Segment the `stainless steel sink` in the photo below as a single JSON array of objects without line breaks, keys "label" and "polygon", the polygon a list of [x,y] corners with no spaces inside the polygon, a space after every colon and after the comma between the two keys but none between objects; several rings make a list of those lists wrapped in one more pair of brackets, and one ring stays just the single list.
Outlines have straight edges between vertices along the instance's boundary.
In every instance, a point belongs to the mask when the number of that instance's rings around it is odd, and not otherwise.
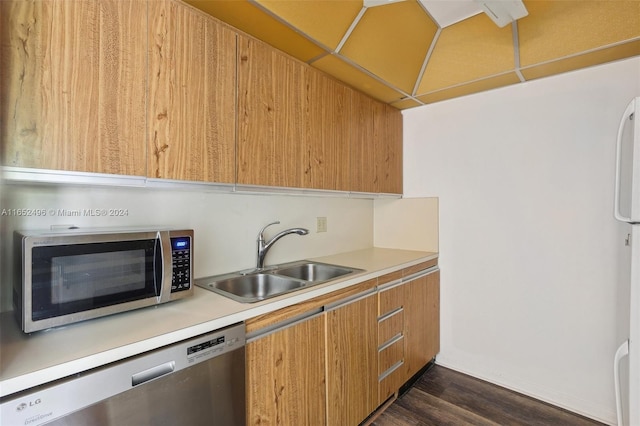
[{"label": "stainless steel sink", "polygon": [[322,282],[337,278],[354,272],[354,269],[340,266],[310,262],[305,262],[289,266],[282,266],[273,270],[273,273],[276,274],[312,282],[320,281]]},{"label": "stainless steel sink", "polygon": [[363,271],[360,269],[307,261],[299,261],[281,265],[264,270],[245,272],[238,272],[219,276],[197,279],[195,285],[213,291],[242,303],[252,303],[329,281],[353,273]]},{"label": "stainless steel sink", "polygon": [[307,282],[265,273],[255,273],[253,274],[234,276],[207,283],[207,287],[205,287],[238,301],[243,302],[253,302],[289,292],[298,288],[306,286]]}]

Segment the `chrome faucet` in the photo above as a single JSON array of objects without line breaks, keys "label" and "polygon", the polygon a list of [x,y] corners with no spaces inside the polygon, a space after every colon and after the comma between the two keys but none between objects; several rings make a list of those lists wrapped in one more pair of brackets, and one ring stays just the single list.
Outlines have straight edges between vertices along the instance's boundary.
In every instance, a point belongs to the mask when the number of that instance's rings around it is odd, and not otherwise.
[{"label": "chrome faucet", "polygon": [[281,238],[287,235],[291,234],[306,235],[309,233],[308,229],[302,228],[292,228],[284,230],[277,234],[266,243],[263,234],[266,228],[272,225],[281,223],[279,221],[275,221],[263,227],[260,231],[257,238],[257,262],[256,269],[260,270],[264,269],[264,260],[268,251],[273,245],[277,241]]}]

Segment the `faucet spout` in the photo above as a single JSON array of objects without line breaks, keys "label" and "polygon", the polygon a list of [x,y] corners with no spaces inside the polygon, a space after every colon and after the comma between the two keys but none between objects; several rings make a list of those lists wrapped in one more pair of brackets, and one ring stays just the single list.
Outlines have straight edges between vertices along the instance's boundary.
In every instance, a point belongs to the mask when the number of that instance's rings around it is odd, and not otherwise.
[{"label": "faucet spout", "polygon": [[256,269],[260,270],[264,269],[264,260],[269,250],[278,240],[287,235],[293,234],[302,235],[306,235],[310,232],[305,228],[292,228],[284,230],[277,234],[268,241],[265,241],[264,234],[265,229],[270,226],[275,224],[279,224],[281,222],[277,221],[264,226],[259,233],[257,239],[257,260]]}]

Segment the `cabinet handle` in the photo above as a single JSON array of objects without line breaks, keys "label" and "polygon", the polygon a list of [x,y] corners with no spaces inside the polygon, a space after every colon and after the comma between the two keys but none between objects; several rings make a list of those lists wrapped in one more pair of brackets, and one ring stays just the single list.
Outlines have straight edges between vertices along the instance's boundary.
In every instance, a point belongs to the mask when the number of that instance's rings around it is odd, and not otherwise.
[{"label": "cabinet handle", "polygon": [[246,334],[246,342],[249,343],[265,336],[284,329],[298,324],[323,313],[322,307],[308,311],[296,316],[276,323],[259,329],[255,331]]},{"label": "cabinet handle", "polygon": [[378,377],[378,381],[382,381],[384,379],[404,364],[404,360],[401,360],[396,363],[384,372]]},{"label": "cabinet handle", "polygon": [[438,271],[439,271],[439,267],[437,265],[435,266],[430,268],[416,273],[403,278],[403,282],[411,281],[412,280],[423,277],[424,276],[429,275]]},{"label": "cabinet handle", "polygon": [[380,352],[386,349],[404,338],[404,336],[402,333],[398,333],[398,334],[383,344],[378,348],[378,352]]},{"label": "cabinet handle", "polygon": [[334,310],[345,305],[358,301],[376,293],[378,289],[374,288],[369,289],[342,300],[325,305],[324,310],[329,311]]},{"label": "cabinet handle", "polygon": [[402,279],[398,279],[378,286],[378,290],[381,291],[385,291],[398,286],[402,284]]}]

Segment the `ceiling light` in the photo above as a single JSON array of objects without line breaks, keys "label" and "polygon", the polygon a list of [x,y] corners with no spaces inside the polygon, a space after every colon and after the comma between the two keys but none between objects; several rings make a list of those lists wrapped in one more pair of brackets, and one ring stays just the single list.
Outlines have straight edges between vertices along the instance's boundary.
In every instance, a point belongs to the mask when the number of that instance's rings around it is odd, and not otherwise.
[{"label": "ceiling light", "polygon": [[522,1],[518,0],[475,0],[481,7],[486,14],[501,28],[514,21],[528,15],[528,12]]}]

